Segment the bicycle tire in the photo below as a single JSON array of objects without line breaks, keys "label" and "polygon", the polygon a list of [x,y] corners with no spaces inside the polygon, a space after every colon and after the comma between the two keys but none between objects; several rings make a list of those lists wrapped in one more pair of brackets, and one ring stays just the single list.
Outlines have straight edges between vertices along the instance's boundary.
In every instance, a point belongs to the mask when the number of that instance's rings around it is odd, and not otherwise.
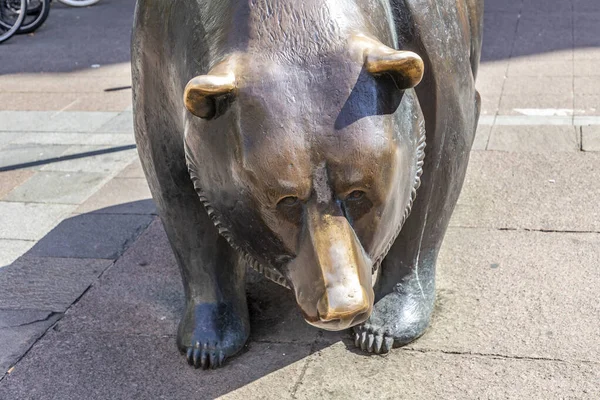
[{"label": "bicycle tire", "polygon": [[0,43],[6,41],[16,33],[21,25],[27,13],[27,0],[0,0]]},{"label": "bicycle tire", "polygon": [[19,34],[25,34],[32,33],[42,25],[48,17],[50,9],[50,0],[27,0],[31,2],[36,1],[37,3],[34,7],[35,12],[30,12],[29,9],[30,4],[28,4],[28,10],[26,14],[26,17],[23,21],[17,32]]},{"label": "bicycle tire", "polygon": [[58,0],[62,3],[72,7],[85,7],[90,6],[95,4],[100,1],[98,0]]}]

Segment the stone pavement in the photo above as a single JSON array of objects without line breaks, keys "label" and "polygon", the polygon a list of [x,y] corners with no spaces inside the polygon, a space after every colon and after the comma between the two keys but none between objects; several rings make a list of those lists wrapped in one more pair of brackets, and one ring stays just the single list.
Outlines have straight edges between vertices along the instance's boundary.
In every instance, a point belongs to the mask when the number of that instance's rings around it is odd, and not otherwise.
[{"label": "stone pavement", "polygon": [[47,24],[32,36],[14,38],[0,46],[0,228],[0,399],[181,399],[237,398],[536,399],[600,399],[600,98],[600,4],[595,0],[486,0],[484,49],[478,84],[483,100],[483,112],[465,184],[439,259],[437,305],[431,327],[421,339],[386,356],[365,355],[355,350],[348,334],[324,332],[308,326],[299,315],[290,292],[250,273],[248,288],[253,333],[246,351],[217,372],[191,369],[175,347],[174,334],[183,304],[180,277],[138,163],[132,134],[127,46],[133,0],[103,0],[96,6],[81,10],[54,4]]}]

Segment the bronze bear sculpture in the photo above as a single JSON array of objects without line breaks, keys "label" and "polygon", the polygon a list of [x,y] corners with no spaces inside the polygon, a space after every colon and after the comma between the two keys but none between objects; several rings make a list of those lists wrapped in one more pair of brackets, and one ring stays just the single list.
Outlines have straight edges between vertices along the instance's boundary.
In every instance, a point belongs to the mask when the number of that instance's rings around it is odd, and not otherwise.
[{"label": "bronze bear sculpture", "polygon": [[306,322],[329,331],[354,327],[356,345],[367,352],[382,353],[420,337],[428,325],[434,305],[436,258],[463,182],[479,114],[479,96],[474,87],[481,49],[483,0],[137,0],[132,45],[135,134],[142,165],[181,272],[187,305],[178,330],[177,345],[194,367],[215,368],[243,348],[250,331],[245,289],[245,268],[248,264],[275,282],[292,289]]}]

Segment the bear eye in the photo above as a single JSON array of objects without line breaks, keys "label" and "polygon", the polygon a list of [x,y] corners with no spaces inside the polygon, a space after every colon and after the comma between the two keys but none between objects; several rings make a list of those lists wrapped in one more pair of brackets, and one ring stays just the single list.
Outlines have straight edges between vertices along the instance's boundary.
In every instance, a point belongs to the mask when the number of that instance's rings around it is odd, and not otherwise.
[{"label": "bear eye", "polygon": [[280,199],[277,205],[280,206],[280,205],[288,207],[296,205],[299,201],[298,197],[294,196],[287,196],[281,199]]},{"label": "bear eye", "polygon": [[348,200],[359,200],[363,198],[365,194],[365,192],[361,190],[354,190],[345,198]]}]

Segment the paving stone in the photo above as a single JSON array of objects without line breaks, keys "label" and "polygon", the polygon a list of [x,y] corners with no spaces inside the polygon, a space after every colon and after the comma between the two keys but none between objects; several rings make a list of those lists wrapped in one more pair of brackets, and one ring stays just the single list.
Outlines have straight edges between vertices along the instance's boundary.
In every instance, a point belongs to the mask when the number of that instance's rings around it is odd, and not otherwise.
[{"label": "paving stone", "polygon": [[[556,59],[556,54],[552,59],[548,60],[547,57],[539,56],[538,55],[527,57],[511,59],[508,69],[507,75],[512,77],[517,76],[541,77],[546,76],[558,76],[572,79],[574,72],[573,64],[567,61],[572,58],[572,53],[559,52],[561,59]],[[566,56],[566,59],[561,58]]]},{"label": "paving stone", "polygon": [[120,178],[144,178],[145,180],[145,175],[142,168],[140,160],[139,161],[139,157],[126,167],[115,177]]},{"label": "paving stone", "polygon": [[587,48],[600,46],[600,39],[598,36],[598,27],[597,22],[600,17],[600,9],[598,9],[598,5],[596,2],[594,12],[577,12],[573,13],[574,27],[574,44],[576,48],[581,47]]},{"label": "paving stone", "polygon": [[178,272],[170,275],[164,274],[111,274],[109,270],[106,276],[90,290],[86,294],[69,312],[59,324],[60,331],[81,332],[101,332],[125,334],[158,335],[175,335],[179,321],[184,310],[184,298],[181,280]]},{"label": "paving stone", "polygon": [[133,116],[131,111],[124,111],[107,122],[98,129],[97,132],[133,132]]},{"label": "paving stone", "polygon": [[0,378],[4,375],[10,367],[16,363],[46,331],[49,328],[59,319],[61,314],[54,313],[49,311],[23,310],[0,310]]},{"label": "paving stone", "polygon": [[481,111],[480,118],[486,116],[495,116],[498,112],[501,95],[499,92],[494,94],[488,94],[484,92],[480,92],[481,100],[482,101],[481,106]]},{"label": "paving stone", "polygon": [[62,156],[76,157],[67,160],[54,162],[43,167],[42,170],[57,171],[71,171],[94,172],[112,173],[120,170],[132,161],[137,155],[136,149],[131,146],[71,146],[64,152]]},{"label": "paving stone", "polygon": [[36,243],[34,241],[18,240],[4,239],[0,239],[0,268],[1,268],[10,264],[27,251]]},{"label": "paving stone", "polygon": [[574,101],[574,106],[576,114],[586,116],[600,116],[600,95],[582,95],[576,94]]},{"label": "paving stone", "polygon": [[0,239],[38,240],[51,230],[60,220],[71,212],[75,207],[71,205],[47,204],[21,203],[11,202],[0,202]]},{"label": "paving stone", "polygon": [[0,398],[54,399],[71,400],[86,398],[102,399],[211,399],[215,398],[238,399],[260,398],[271,399],[288,399],[295,384],[301,378],[306,356],[310,353],[310,346],[304,345],[252,343],[247,352],[228,361],[224,368],[213,371],[197,370],[189,366],[176,349],[173,337],[161,337],[141,335],[118,335],[91,333],[78,335],[67,333],[49,332],[0,384]]},{"label": "paving stone", "polygon": [[523,2],[522,12],[526,14],[532,13],[545,14],[552,14],[559,13],[563,15],[571,13],[573,8],[572,2],[550,2],[546,0],[527,0],[527,2]]},{"label": "paving stone", "polygon": [[10,143],[21,135],[20,133],[12,132],[0,132],[0,146]]},{"label": "paving stone", "polygon": [[[594,60],[586,59],[581,59],[577,58],[574,63],[574,75],[578,77],[596,76],[600,76],[600,68],[598,68],[598,61]],[[578,52],[575,53],[578,54]]]},{"label": "paving stone", "polygon": [[0,120],[4,122],[0,126],[0,131],[36,131],[55,132],[59,131],[66,132],[92,132],[117,115],[117,112],[65,112],[43,111],[0,111]]},{"label": "paving stone", "polygon": [[55,145],[21,144],[10,144],[1,149],[2,156],[0,159],[0,169],[6,170],[25,169],[23,168],[39,169],[55,158],[60,157],[68,148],[68,146]]},{"label": "paving stone", "polygon": [[[565,18],[565,12],[544,13],[533,9],[519,14],[519,22],[514,45],[511,53],[511,57],[527,56],[535,54],[546,53],[560,51],[570,51],[573,47],[573,18]],[[570,7],[570,3],[562,2],[561,4]],[[572,60],[572,52],[570,52],[570,57],[565,59]],[[557,2],[551,2],[550,6],[557,4]]]},{"label": "paving stone", "polygon": [[335,344],[310,356],[304,377],[295,394],[296,399],[328,398],[333,399],[361,399],[368,398],[393,399],[591,399],[599,398],[600,390],[597,383],[600,379],[600,366],[596,364],[576,364],[557,361],[546,361],[506,359],[465,354],[454,355],[435,352],[424,353],[401,350],[392,351],[387,357],[366,355],[347,349],[354,344],[348,342]]},{"label": "paving stone", "polygon": [[101,187],[102,183],[106,181],[106,175],[96,173],[82,172],[58,172],[40,171],[28,180],[5,196],[5,201],[49,203],[72,204],[80,204]]},{"label": "paving stone", "polygon": [[573,126],[493,126],[487,149],[492,150],[514,152],[577,152],[580,150],[579,139],[579,129]]},{"label": "paving stone", "polygon": [[446,352],[489,354],[511,357],[555,359],[572,362],[586,361],[596,363],[600,368],[600,326],[596,323],[600,312],[600,304],[591,300],[600,297],[600,272],[597,267],[600,256],[600,234],[558,233],[451,228],[446,236],[438,263],[438,299],[432,323],[425,336],[407,347],[420,350],[438,350]]},{"label": "paving stone", "polygon": [[156,214],[157,212],[145,178],[114,178],[107,183],[75,211],[77,213],[89,213],[87,212],[122,214]]},{"label": "paving stone", "polygon": [[[57,112],[63,110],[79,98],[79,94],[75,93],[43,93],[43,95],[39,93],[26,93],[4,92],[0,92],[0,101],[3,105],[2,109],[5,111],[18,112],[50,112],[48,111]],[[3,76],[12,78],[19,83],[19,79],[13,75]],[[33,125],[26,125],[30,127]]]},{"label": "paving stone", "polygon": [[558,152],[550,154],[491,152],[472,152],[464,186],[451,222],[453,226],[478,227],[581,231],[600,232],[600,210],[597,206],[597,200],[600,196],[600,181],[594,178],[600,173],[600,154],[580,152],[576,153]]},{"label": "paving stone", "polygon": [[28,255],[22,257],[9,266],[0,269],[0,309],[33,309],[63,312],[84,293],[91,284],[112,264],[112,260],[61,258],[36,257]]},{"label": "paving stone", "polygon": [[600,126],[581,126],[582,132],[582,151],[589,151],[600,152]]},{"label": "paving stone", "polygon": [[[94,331],[132,333],[174,334],[184,306],[183,291],[179,272],[164,230],[159,220],[155,220],[149,227],[104,276],[100,283],[90,290],[86,295],[60,323],[61,329],[69,331]],[[253,271],[249,270],[247,288],[248,305],[251,317],[251,339],[255,341],[264,341],[282,343],[298,343],[311,344],[319,334],[319,330],[307,324],[298,309],[292,292],[269,281]]]},{"label": "paving stone", "polygon": [[88,258],[115,259],[128,247],[149,224],[154,217],[146,215],[79,214],[64,220],[42,239],[28,253],[33,256],[46,257],[65,257]]},{"label": "paving stone", "polygon": [[521,9],[522,5],[522,0],[505,0],[503,1],[489,1],[485,3],[485,7],[486,15],[495,15],[498,11],[502,11],[508,14],[515,15]]},{"label": "paving stone", "polygon": [[[0,172],[0,199],[4,198],[4,196],[16,187],[20,185],[28,179],[35,173],[31,170],[25,170],[19,169],[17,170]],[[0,154],[2,154],[1,151],[0,149]]]},{"label": "paving stone", "polygon": [[585,13],[594,12],[600,12],[600,8],[598,2],[594,0],[573,0],[573,9],[576,13],[581,12],[587,12]]},{"label": "paving stone", "polygon": [[106,145],[119,146],[136,144],[133,135],[117,134],[99,134],[86,132],[74,133],[46,132],[32,132],[30,133],[21,133],[19,138],[12,141],[13,144],[50,144],[71,146],[74,145],[82,145],[99,146]]},{"label": "paving stone", "polygon": [[574,120],[578,117],[568,116],[560,116],[556,115],[544,116],[522,115],[497,115],[494,121],[494,125],[510,126],[533,125],[574,125]]},{"label": "paving stone", "polygon": [[[517,29],[518,19],[518,13],[514,12],[494,12],[493,7],[489,4],[496,4],[489,2],[485,5],[486,11],[484,14],[484,24],[483,43],[481,60],[484,62],[495,60],[504,60],[510,57],[512,45],[515,39],[515,34]],[[518,0],[511,0],[505,3],[507,7],[513,7],[512,3]]]},{"label": "paving stone", "polygon": [[576,76],[574,79],[574,89],[578,96],[583,95],[593,95],[597,96],[600,92],[600,81],[597,77],[591,76]]},{"label": "paving stone", "polygon": [[131,90],[124,90],[124,91],[93,93],[79,93],[77,99],[66,107],[63,111],[70,112],[121,112],[125,110],[131,105],[132,99]]},{"label": "paving stone", "polygon": [[571,91],[566,93],[553,95],[533,95],[503,94],[500,100],[498,112],[501,115],[528,115],[537,116],[546,114],[568,116],[573,115],[574,100]]},{"label": "paving stone", "polygon": [[3,92],[29,92],[39,94],[40,92],[45,94],[50,93],[89,93],[102,92],[108,88],[127,86],[131,85],[131,76],[104,76],[100,77],[81,74],[75,74],[39,73],[37,74],[21,74],[17,77],[9,75],[0,76],[0,85]]},{"label": "paving stone", "polygon": [[564,77],[550,76],[533,77],[527,76],[508,76],[505,81],[503,94],[515,96],[544,95],[549,97],[558,96],[563,97],[571,95],[572,97],[573,89],[573,83],[571,79],[565,79]]}]

